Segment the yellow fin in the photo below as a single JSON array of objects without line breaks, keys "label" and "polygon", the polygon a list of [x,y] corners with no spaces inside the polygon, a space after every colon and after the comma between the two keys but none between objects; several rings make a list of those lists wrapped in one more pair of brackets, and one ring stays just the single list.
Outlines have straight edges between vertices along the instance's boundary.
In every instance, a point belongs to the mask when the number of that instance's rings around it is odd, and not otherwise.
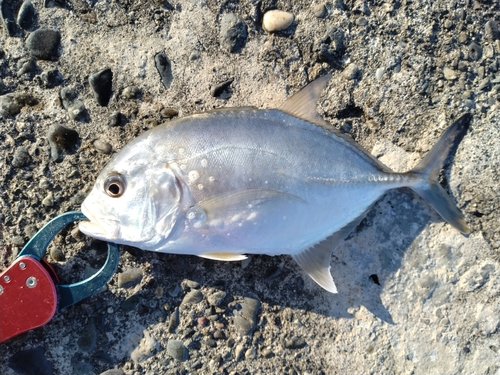
[{"label": "yellow fin", "polygon": [[231,253],[217,252],[214,252],[210,253],[206,253],[198,255],[200,257],[207,259],[223,261],[241,261],[247,259],[247,256],[242,254]]}]

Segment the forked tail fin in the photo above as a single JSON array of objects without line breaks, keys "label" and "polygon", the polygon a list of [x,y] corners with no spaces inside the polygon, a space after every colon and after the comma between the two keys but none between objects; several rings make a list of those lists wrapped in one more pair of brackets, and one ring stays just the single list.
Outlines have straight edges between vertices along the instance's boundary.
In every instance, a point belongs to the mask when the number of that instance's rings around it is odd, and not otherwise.
[{"label": "forked tail fin", "polygon": [[467,131],[472,118],[472,114],[465,114],[457,120],[444,132],[436,143],[420,163],[407,174],[413,174],[420,177],[419,182],[409,187],[424,199],[439,213],[442,218],[461,232],[465,234],[471,233],[465,221],[464,217],[451,198],[441,186],[438,181],[439,173],[443,167],[447,158],[455,151],[458,145]]}]

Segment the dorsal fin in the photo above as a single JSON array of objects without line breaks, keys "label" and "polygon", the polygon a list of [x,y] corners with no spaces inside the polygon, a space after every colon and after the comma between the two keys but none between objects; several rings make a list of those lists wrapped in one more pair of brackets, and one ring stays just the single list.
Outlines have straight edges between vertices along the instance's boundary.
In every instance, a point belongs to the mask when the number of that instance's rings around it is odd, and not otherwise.
[{"label": "dorsal fin", "polygon": [[331,78],[331,74],[327,74],[313,81],[284,102],[279,108],[280,110],[293,116],[315,124],[322,125],[326,124],[327,126],[331,127],[331,125],[325,122],[319,115],[316,109],[319,98],[322,92],[326,87]]}]

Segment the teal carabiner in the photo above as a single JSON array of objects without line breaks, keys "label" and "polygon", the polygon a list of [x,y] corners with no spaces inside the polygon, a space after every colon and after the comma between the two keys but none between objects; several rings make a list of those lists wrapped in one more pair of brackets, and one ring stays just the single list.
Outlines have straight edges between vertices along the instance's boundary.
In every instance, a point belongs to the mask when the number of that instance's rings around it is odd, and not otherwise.
[{"label": "teal carabiner", "polygon": [[[94,294],[104,286],[111,278],[115,272],[119,261],[119,250],[116,244],[108,242],[108,253],[107,258],[103,266],[92,276],[82,281],[71,284],[55,284],[58,297],[58,306],[57,310],[61,310],[78,302]],[[36,233],[24,247],[16,258],[23,256],[29,256],[39,261],[43,259],[49,244],[52,240],[67,224],[87,218],[80,211],[74,211],[59,215],[44,226]]]}]

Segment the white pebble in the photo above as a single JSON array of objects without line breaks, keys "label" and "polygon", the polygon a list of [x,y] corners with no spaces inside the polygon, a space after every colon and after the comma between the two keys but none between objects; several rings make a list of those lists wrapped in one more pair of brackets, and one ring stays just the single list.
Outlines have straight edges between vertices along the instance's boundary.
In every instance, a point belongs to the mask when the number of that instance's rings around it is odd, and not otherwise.
[{"label": "white pebble", "polygon": [[284,11],[276,10],[270,10],[264,14],[263,21],[263,29],[269,32],[274,32],[284,30],[288,28],[292,23],[294,19],[293,14]]},{"label": "white pebble", "polygon": [[375,76],[377,80],[380,80],[384,74],[385,70],[385,69],[381,67],[376,70],[376,72]]}]

